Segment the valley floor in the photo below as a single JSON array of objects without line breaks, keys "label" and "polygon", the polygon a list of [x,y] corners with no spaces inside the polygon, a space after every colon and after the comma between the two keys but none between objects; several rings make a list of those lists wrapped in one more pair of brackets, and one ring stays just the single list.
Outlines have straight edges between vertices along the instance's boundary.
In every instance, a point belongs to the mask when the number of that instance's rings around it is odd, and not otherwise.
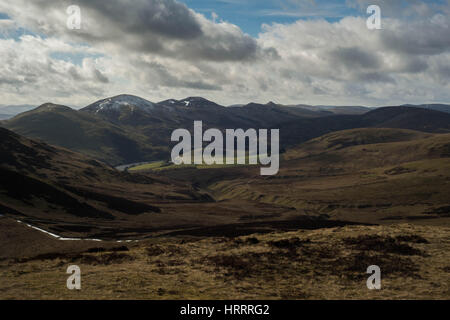
[{"label": "valley floor", "polygon": [[[0,236],[6,247],[15,245],[16,258],[0,257],[0,299],[450,299],[450,227],[403,224],[384,226],[349,226],[325,229],[259,234],[230,238],[218,237],[204,238],[184,237],[160,238],[123,245],[109,242],[99,243],[87,241],[64,242],[56,240],[35,230],[22,228],[6,218],[0,218],[0,224],[3,230],[11,230]],[[81,269],[82,289],[73,291],[66,289],[67,269],[68,265],[78,265]],[[368,290],[366,268],[371,265],[378,265],[381,269],[382,290]]]},{"label": "valley floor", "polygon": [[[429,134],[407,130],[372,128],[330,133],[290,149],[282,156],[279,175],[262,177],[257,166],[242,166],[202,168],[193,167],[165,170],[147,170],[137,173],[119,172],[104,164],[81,155],[24,138],[4,130],[0,151],[10,155],[0,167],[3,180],[9,182],[0,185],[0,258],[0,299],[450,299],[450,134]],[[67,290],[67,269],[71,264],[81,267],[81,291]],[[381,267],[382,290],[368,290],[366,283],[369,276],[366,271],[372,264]],[[66,238],[101,239],[106,241],[61,241],[18,220]],[[127,244],[116,240],[141,240]]]}]

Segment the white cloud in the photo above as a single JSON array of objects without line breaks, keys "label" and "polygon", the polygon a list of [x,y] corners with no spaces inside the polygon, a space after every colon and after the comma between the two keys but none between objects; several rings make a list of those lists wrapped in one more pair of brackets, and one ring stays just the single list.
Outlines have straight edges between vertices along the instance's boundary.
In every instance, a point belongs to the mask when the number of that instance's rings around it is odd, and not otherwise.
[{"label": "white cloud", "polygon": [[[82,32],[66,30],[65,7],[54,2],[37,0],[25,10],[25,1],[18,0],[7,5],[0,3],[0,12],[6,12],[11,18],[4,29],[23,26],[40,35],[26,35],[16,39],[0,39],[0,75],[0,95],[5,103],[13,104],[24,103],[36,104],[48,101],[70,105],[83,106],[97,99],[122,93],[136,94],[154,101],[196,95],[200,95],[224,104],[274,100],[281,103],[340,104],[362,104],[375,105],[440,101],[450,102],[450,58],[449,17],[439,13],[430,13],[431,7],[415,2],[421,9],[413,9],[421,15],[412,20],[391,18],[383,18],[383,30],[368,30],[363,17],[348,17],[333,23],[323,20],[300,20],[294,23],[265,25],[257,38],[252,38],[235,25],[221,21],[216,23],[176,2],[167,1],[162,8],[157,0],[139,0],[128,3],[129,8],[124,11],[119,0],[110,1],[110,9],[101,12],[96,1],[82,2]],[[55,57],[55,53],[80,56],[81,61]],[[149,22],[138,15],[141,11],[153,17]],[[169,21],[176,16],[181,21]],[[306,6],[315,5],[306,0]]]}]

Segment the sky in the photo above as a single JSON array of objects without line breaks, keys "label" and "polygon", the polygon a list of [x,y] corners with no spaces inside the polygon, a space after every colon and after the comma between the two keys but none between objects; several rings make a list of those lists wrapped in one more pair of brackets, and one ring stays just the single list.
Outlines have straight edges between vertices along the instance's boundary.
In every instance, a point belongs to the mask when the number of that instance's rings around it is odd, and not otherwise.
[{"label": "sky", "polygon": [[[286,104],[387,106],[411,103],[450,103],[450,0],[190,0],[18,0],[12,1],[0,0],[0,105],[57,103],[79,108],[103,98],[121,94],[134,94],[155,102],[171,98],[180,99],[190,96],[201,96],[224,105],[270,101]],[[371,14],[366,12],[369,5],[378,5],[381,13],[381,29],[369,29],[366,23]],[[71,4],[80,8],[80,29],[68,28],[68,22],[75,22],[73,12],[66,12]]]}]

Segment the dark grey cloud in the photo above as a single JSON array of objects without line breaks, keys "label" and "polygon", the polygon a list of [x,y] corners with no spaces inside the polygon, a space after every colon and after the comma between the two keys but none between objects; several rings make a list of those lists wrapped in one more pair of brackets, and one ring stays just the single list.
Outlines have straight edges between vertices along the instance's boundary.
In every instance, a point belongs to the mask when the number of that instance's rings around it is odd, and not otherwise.
[{"label": "dark grey cloud", "polygon": [[98,69],[94,69],[93,71],[94,77],[94,79],[98,81],[98,82],[105,83],[109,83],[109,79],[101,73]]},{"label": "dark grey cloud", "polygon": [[186,57],[190,59],[195,59],[199,58],[211,61],[239,61],[256,59],[260,53],[258,45],[254,39],[246,34],[239,37],[228,33],[223,33],[215,36],[205,35],[196,41],[186,42],[179,52],[174,52],[175,56]]},{"label": "dark grey cloud", "polygon": [[329,57],[333,63],[334,63],[338,66],[344,66],[350,69],[373,69],[381,67],[382,62],[377,56],[376,54],[362,49],[358,47],[349,47],[347,48],[338,48],[333,50],[329,53]]},{"label": "dark grey cloud", "polygon": [[367,73],[363,73],[357,74],[357,75],[356,79],[363,82],[369,82],[367,83],[375,82],[388,83],[392,83],[392,84],[396,83],[395,79],[390,76],[390,75],[380,72],[369,72]]},{"label": "dark grey cloud", "polygon": [[114,21],[118,28],[129,34],[139,35],[154,34],[169,38],[185,40],[193,39],[202,36],[202,31],[201,26],[193,13],[185,4],[172,0],[132,0],[134,1],[112,0],[105,1],[95,0],[78,0],[79,5],[84,9],[86,8],[92,11],[104,21]]},{"label": "dark grey cloud", "polygon": [[382,44],[384,49],[399,52],[397,53],[408,55],[435,55],[450,51],[450,18],[441,16],[443,20],[447,20],[447,24],[443,21],[440,23],[428,23],[418,22],[405,25],[401,28],[391,28],[382,33],[381,38]]},{"label": "dark grey cloud", "polygon": [[438,68],[437,73],[440,80],[445,84],[449,84],[450,82],[450,66],[448,65],[444,65],[446,66],[440,66],[442,67]]},{"label": "dark grey cloud", "polygon": [[137,61],[134,66],[145,71],[146,77],[146,81],[151,84],[158,86],[160,85],[172,88],[185,88],[203,90],[207,90],[212,91],[221,89],[220,85],[213,83],[211,78],[208,82],[196,79],[187,79],[178,77],[170,73],[165,66],[159,63],[155,62],[147,62]]},{"label": "dark grey cloud", "polygon": [[414,56],[407,56],[403,58],[404,64],[399,69],[400,72],[409,73],[416,73],[425,72],[429,67],[427,61],[422,58]]},{"label": "dark grey cloud", "polygon": [[78,81],[84,80],[83,79],[79,73],[74,66],[73,66],[69,68],[68,72],[70,76],[71,76],[73,80]]},{"label": "dark grey cloud", "polygon": [[[87,43],[94,46],[105,45],[118,51],[128,51],[153,54],[187,60],[228,61],[240,61],[256,59],[260,57],[276,57],[276,51],[273,47],[269,50],[260,48],[256,40],[242,32],[237,26],[227,23],[215,23],[196,13],[184,4],[175,0],[135,0],[131,1],[119,0],[69,0],[39,0],[33,1],[17,0],[18,7],[27,5],[29,12],[23,19],[25,23],[41,32]],[[78,5],[81,10],[81,30],[69,30],[63,22],[67,16],[65,9],[70,5]],[[23,12],[12,10],[11,14],[14,19],[20,19]],[[44,15],[47,19],[41,19]]]}]

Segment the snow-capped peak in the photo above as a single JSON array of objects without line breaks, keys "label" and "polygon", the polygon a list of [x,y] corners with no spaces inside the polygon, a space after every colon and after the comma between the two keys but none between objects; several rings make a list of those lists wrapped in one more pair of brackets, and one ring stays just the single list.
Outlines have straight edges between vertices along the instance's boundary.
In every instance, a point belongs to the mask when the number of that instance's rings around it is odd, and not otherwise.
[{"label": "snow-capped peak", "polygon": [[98,113],[104,111],[116,110],[117,111],[121,110],[124,107],[129,107],[133,109],[136,108],[145,111],[149,112],[155,108],[155,104],[149,101],[139,97],[131,95],[124,95],[126,94],[104,99],[94,103],[85,108]]},{"label": "snow-capped peak", "polygon": [[204,102],[209,101],[204,98],[200,97],[190,97],[186,98],[180,101],[185,102],[191,102],[189,103],[198,102]]}]

